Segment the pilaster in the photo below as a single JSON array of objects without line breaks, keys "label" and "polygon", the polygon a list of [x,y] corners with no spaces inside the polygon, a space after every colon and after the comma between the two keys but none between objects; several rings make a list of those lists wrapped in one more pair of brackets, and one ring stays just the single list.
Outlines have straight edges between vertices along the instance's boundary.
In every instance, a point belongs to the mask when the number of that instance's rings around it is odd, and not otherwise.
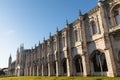
[{"label": "pilaster", "polygon": [[109,34],[109,26],[108,26],[106,18],[104,5],[102,1],[99,1],[98,4],[100,8],[100,14],[102,21],[101,19],[102,22],[104,31],[103,36],[105,44],[105,48],[106,46],[105,51],[106,57],[108,69],[108,76],[112,76],[112,77],[116,76],[116,71],[115,60],[113,54],[112,46]]}]

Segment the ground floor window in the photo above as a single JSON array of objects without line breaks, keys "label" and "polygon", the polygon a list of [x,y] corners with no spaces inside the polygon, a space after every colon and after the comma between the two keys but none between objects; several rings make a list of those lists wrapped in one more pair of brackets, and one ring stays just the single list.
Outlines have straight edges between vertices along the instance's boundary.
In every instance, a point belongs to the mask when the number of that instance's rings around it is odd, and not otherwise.
[{"label": "ground floor window", "polygon": [[93,52],[94,56],[93,54],[92,60],[94,68],[95,73],[96,72],[99,72],[108,71],[106,60],[105,54],[100,52],[100,51],[97,50]]},{"label": "ground floor window", "polygon": [[82,60],[80,56],[78,56],[80,55],[76,56],[74,60],[76,71],[77,73],[82,72],[83,72]]},{"label": "ground floor window", "polygon": [[67,73],[67,68],[66,59],[64,59],[63,62],[63,72],[66,73]]}]

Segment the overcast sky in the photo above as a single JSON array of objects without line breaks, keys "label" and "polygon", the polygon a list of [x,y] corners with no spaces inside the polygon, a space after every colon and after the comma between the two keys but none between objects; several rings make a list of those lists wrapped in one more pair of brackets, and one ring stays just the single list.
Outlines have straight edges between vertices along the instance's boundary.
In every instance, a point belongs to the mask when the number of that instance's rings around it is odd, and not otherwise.
[{"label": "overcast sky", "polygon": [[44,37],[47,39],[49,35],[49,31],[50,33],[51,31],[52,35],[56,32],[56,28],[58,25],[59,30],[63,29],[65,26],[66,19],[68,19],[69,24],[70,23],[78,18],[78,13],[80,8],[83,14],[84,13],[85,13],[96,6],[97,6],[97,0],[0,0],[0,67],[7,67],[8,65],[8,59],[11,53],[14,62],[16,55],[16,51],[19,47],[21,43],[24,43],[24,47],[27,49],[36,46],[34,45],[39,43],[39,41],[42,42]]}]

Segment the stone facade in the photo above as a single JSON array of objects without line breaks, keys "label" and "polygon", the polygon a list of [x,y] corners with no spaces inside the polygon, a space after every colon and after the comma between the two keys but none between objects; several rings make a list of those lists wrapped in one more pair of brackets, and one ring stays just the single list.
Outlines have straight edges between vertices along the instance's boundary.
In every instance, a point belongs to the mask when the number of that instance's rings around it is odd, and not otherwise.
[{"label": "stone facade", "polygon": [[[55,34],[52,36],[50,33],[49,39],[45,40],[44,38],[43,43],[39,43],[37,47],[35,44],[35,47],[31,49],[24,49],[24,46],[22,45],[21,44],[20,49],[17,50],[17,57],[15,63],[15,75],[18,76],[69,76],[77,76],[75,75],[82,76],[88,76],[101,75],[114,77],[115,76],[120,76],[120,0],[109,0],[101,1],[103,0],[98,0],[98,6],[97,6],[85,14],[82,14],[79,10],[79,15],[78,19],[73,22],[69,24],[67,20],[65,28],[60,31],[57,29]],[[9,63],[9,73],[11,67]]]}]

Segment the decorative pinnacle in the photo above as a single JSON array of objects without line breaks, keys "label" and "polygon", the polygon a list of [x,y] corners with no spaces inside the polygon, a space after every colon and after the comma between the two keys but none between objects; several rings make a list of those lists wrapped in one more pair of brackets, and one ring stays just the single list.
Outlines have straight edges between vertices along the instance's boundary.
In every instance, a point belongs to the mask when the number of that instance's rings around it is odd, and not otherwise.
[{"label": "decorative pinnacle", "polygon": [[45,38],[44,36],[44,40],[45,42]]},{"label": "decorative pinnacle", "polygon": [[33,46],[31,49],[33,50]]},{"label": "decorative pinnacle", "polygon": [[51,31],[49,34],[49,37],[51,37]]},{"label": "decorative pinnacle", "polygon": [[40,46],[40,42],[39,40],[39,44]]},{"label": "decorative pinnacle", "polygon": [[68,20],[66,18],[66,25],[68,25]]},{"label": "decorative pinnacle", "polygon": [[36,49],[36,45],[35,43],[35,47]]},{"label": "decorative pinnacle", "polygon": [[79,8],[79,16],[83,15],[82,14],[81,10]]},{"label": "decorative pinnacle", "polygon": [[56,30],[58,33],[59,30],[57,26]]},{"label": "decorative pinnacle", "polygon": [[10,54],[10,58],[13,58],[11,56],[11,52]]}]

